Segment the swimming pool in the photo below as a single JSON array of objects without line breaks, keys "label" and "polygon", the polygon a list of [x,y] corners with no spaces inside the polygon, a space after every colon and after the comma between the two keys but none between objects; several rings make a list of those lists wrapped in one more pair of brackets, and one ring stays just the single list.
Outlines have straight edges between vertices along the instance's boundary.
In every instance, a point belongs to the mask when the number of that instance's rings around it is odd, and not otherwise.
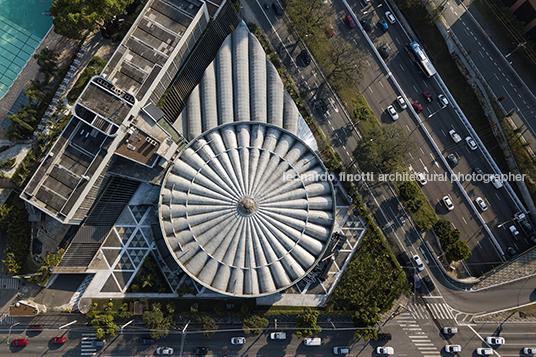
[{"label": "swimming pool", "polygon": [[31,57],[41,41],[47,33],[52,25],[52,17],[48,15],[48,10],[52,4],[52,1],[29,0],[0,0],[0,98],[2,98],[25,65]]}]

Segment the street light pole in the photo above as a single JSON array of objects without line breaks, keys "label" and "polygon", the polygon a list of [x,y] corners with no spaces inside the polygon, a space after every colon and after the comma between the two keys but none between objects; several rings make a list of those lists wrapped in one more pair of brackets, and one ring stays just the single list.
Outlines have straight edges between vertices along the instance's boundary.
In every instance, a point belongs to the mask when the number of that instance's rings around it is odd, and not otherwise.
[{"label": "street light pole", "polygon": [[123,329],[127,326],[133,322],[135,321],[133,320],[131,320],[125,324],[122,326],[121,326],[120,330],[120,334],[123,334]]},{"label": "street light pole", "polygon": [[9,345],[10,343],[10,335],[12,327],[17,326],[15,325],[19,325],[19,322],[16,323],[10,326],[8,334],[7,344]]},{"label": "street light pole", "polygon": [[505,54],[505,58],[507,58],[517,50],[521,47],[525,45],[527,43],[525,42],[521,43],[519,43],[516,48],[506,55]]},{"label": "street light pole", "polygon": [[186,330],[189,325],[189,324],[191,321],[189,320],[184,327],[181,332],[182,337],[181,339],[181,343],[179,357],[182,357],[186,332]]}]

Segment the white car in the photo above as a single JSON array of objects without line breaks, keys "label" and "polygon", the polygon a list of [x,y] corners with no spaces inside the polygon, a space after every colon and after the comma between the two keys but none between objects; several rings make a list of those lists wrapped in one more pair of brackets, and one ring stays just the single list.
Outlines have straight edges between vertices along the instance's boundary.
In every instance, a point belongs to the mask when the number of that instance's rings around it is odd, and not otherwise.
[{"label": "white car", "polygon": [[243,345],[247,342],[246,341],[245,337],[235,337],[231,338],[231,343],[234,345]]},{"label": "white car", "polygon": [[462,140],[460,135],[456,133],[457,132],[453,129],[449,131],[449,133],[451,137],[455,143],[459,143]]},{"label": "white car", "polygon": [[505,343],[505,339],[502,337],[488,336],[490,337],[486,337],[486,342],[491,345],[502,345]]},{"label": "white car", "polygon": [[489,348],[477,348],[476,351],[477,354],[480,355],[484,356],[488,356],[493,354],[493,349]]},{"label": "white car", "polygon": [[402,110],[406,109],[407,107],[407,105],[403,97],[398,95],[397,100]]},{"label": "white car", "polygon": [[458,332],[458,328],[454,327],[444,327],[442,330],[444,334],[450,335],[451,334],[457,334]]},{"label": "white car", "polygon": [[517,241],[519,234],[519,230],[518,232],[517,228],[513,225],[509,227],[509,229],[512,234]]},{"label": "white car", "polygon": [[438,97],[438,99],[442,106],[445,107],[449,104],[448,100],[443,94],[439,94]]},{"label": "white car", "polygon": [[387,107],[387,111],[388,111],[390,115],[393,120],[394,121],[395,121],[399,118],[398,114],[392,105],[391,105]]},{"label": "white car", "polygon": [[349,347],[345,346],[337,346],[333,348],[333,353],[336,355],[345,355],[350,353],[350,351]]},{"label": "white car", "polygon": [[488,208],[488,207],[484,201],[481,197],[477,197],[475,200],[475,201],[482,211],[486,211]]},{"label": "white car", "polygon": [[396,20],[393,14],[389,11],[385,13],[385,15],[388,20],[391,24],[393,24],[397,21]]},{"label": "white car", "polygon": [[173,348],[169,347],[159,347],[158,349],[157,347],[156,353],[160,355],[172,355],[174,352]]},{"label": "white car", "polygon": [[442,200],[449,211],[452,211],[454,208],[454,206],[449,196],[444,196]]},{"label": "white car", "polygon": [[458,353],[462,350],[460,345],[446,345],[444,348],[447,353]]},{"label": "white car", "polygon": [[424,173],[417,173],[416,178],[422,186],[426,185],[427,183],[427,181],[425,177]]},{"label": "white car", "polygon": [[418,270],[420,272],[424,270],[424,266],[418,255],[414,255],[412,258],[412,259]]},{"label": "white car", "polygon": [[270,338],[273,340],[285,340],[286,338],[286,333],[284,332],[274,332],[270,334]]},{"label": "white car", "polygon": [[377,347],[376,352],[381,355],[393,355],[394,353],[394,348],[392,347]]},{"label": "white car", "polygon": [[523,354],[530,355],[536,354],[536,347],[527,347],[523,349]]},{"label": "white car", "polygon": [[473,138],[469,136],[465,138],[466,142],[471,150],[473,150],[473,151],[477,149],[477,145]]}]

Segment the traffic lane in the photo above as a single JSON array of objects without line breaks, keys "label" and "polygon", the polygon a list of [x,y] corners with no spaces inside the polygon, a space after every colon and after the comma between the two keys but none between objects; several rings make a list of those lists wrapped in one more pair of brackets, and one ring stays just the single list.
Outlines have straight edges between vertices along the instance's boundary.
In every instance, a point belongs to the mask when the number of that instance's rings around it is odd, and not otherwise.
[{"label": "traffic lane", "polygon": [[[535,338],[534,329],[528,324],[521,324],[521,327],[518,324],[504,323],[504,318],[494,323],[474,325],[468,327],[472,330],[473,336],[466,342],[471,349],[475,349],[481,347],[490,347],[494,349],[498,355],[506,356],[511,355],[523,355],[522,350],[526,347],[534,347],[533,342],[534,336]],[[491,336],[499,336],[505,338],[505,344],[501,345],[488,345],[485,341],[486,338]]]}]

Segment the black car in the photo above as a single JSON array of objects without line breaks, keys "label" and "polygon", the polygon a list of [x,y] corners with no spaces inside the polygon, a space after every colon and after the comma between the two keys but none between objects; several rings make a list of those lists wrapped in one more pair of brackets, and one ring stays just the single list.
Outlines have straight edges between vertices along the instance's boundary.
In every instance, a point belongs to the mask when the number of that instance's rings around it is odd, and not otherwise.
[{"label": "black car", "polygon": [[361,19],[360,22],[363,28],[366,32],[369,32],[372,28],[369,22],[365,19]]},{"label": "black car", "polygon": [[458,165],[458,160],[454,154],[449,154],[447,157],[447,159],[451,167],[454,167]]},{"label": "black car", "polygon": [[274,9],[277,15],[282,15],[283,13],[283,8],[281,4],[278,1],[274,1],[273,6]]},{"label": "black car", "polygon": [[317,108],[320,112],[324,113],[328,110],[328,106],[325,101],[325,100],[321,98],[314,102],[314,108]]},{"label": "black car", "polygon": [[391,334],[389,333],[379,333],[377,334],[378,336],[377,340],[379,341],[384,340],[391,340],[392,338]]},{"label": "black car", "polygon": [[507,253],[509,257],[509,258],[513,258],[518,255],[517,254],[517,253],[514,248],[510,247],[507,248]]},{"label": "black car", "polygon": [[302,50],[300,55],[302,59],[304,66],[308,66],[311,62],[311,57],[308,51],[306,50]]},{"label": "black car", "polygon": [[474,173],[477,175],[482,175],[484,174],[481,168],[477,167],[474,168]]},{"label": "black car", "polygon": [[193,353],[197,356],[203,356],[207,355],[208,351],[208,348],[206,347],[196,347],[193,349]]},{"label": "black car", "polygon": [[383,59],[387,59],[389,56],[389,54],[386,48],[384,47],[386,46],[380,46],[379,48],[378,46],[378,51],[380,55]]},{"label": "black car", "polygon": [[144,345],[150,345],[156,342],[154,341],[156,340],[149,338],[151,337],[141,337],[140,339],[140,343]]},{"label": "black car", "polygon": [[429,276],[428,275],[424,277],[423,276],[422,280],[430,293],[432,291],[435,289],[435,286],[433,282]]}]

